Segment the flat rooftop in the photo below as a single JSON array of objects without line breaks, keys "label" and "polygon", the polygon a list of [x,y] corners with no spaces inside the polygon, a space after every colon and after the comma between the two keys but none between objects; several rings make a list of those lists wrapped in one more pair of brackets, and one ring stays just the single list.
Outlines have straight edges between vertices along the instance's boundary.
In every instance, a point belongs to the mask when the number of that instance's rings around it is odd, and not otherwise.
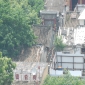
[{"label": "flat rooftop", "polygon": [[55,14],[60,13],[58,11],[46,10],[40,10],[40,13],[43,14]]}]

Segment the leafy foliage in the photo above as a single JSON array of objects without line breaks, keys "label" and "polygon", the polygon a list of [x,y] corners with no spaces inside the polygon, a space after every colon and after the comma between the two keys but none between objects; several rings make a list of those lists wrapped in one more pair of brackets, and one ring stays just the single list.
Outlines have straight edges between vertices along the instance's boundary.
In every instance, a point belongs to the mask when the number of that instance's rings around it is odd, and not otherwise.
[{"label": "leafy foliage", "polygon": [[61,37],[56,36],[54,44],[56,49],[57,50],[59,51],[63,50],[66,45],[64,44]]},{"label": "leafy foliage", "polygon": [[11,84],[13,80],[13,68],[14,70],[16,65],[12,62],[11,58],[3,57],[2,58],[2,53],[0,51],[0,85],[11,85]]},{"label": "leafy foliage", "polygon": [[34,9],[38,14],[40,10],[43,9],[44,5],[44,1],[42,0],[28,0],[28,4],[31,5],[32,9]]},{"label": "leafy foliage", "polygon": [[[4,52],[3,53],[3,55],[5,55],[13,57],[19,55],[22,49],[33,45],[34,43],[35,45],[35,40],[36,38],[34,34],[33,33],[32,28],[31,30],[31,25],[35,24],[39,24],[40,22],[40,20],[36,11],[37,9],[38,11],[37,7],[36,10],[33,8],[32,8],[31,4],[30,6],[28,1],[30,0],[0,0],[0,51]],[[37,2],[37,0],[36,0],[36,4]],[[40,4],[42,4],[41,2]],[[36,5],[35,3],[34,7],[35,5]]]},{"label": "leafy foliage", "polygon": [[74,77],[69,74],[66,74],[62,76],[57,77],[59,76],[55,77],[51,76],[48,75],[46,79],[44,81],[43,85],[85,85],[85,80],[83,79],[78,78],[80,77]]}]

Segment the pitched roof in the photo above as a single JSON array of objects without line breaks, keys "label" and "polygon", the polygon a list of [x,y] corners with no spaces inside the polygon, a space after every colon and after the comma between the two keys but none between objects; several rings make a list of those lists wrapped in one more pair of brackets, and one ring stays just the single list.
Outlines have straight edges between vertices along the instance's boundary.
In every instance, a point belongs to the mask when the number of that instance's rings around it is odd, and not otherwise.
[{"label": "pitched roof", "polygon": [[78,19],[85,19],[85,8],[81,13]]}]

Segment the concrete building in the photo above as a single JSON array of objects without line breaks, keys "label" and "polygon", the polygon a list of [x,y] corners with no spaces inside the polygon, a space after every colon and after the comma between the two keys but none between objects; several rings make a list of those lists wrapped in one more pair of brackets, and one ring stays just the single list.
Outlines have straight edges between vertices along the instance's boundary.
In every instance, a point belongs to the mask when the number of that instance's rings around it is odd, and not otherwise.
[{"label": "concrete building", "polygon": [[[65,27],[61,28],[60,26],[58,33],[58,36],[62,36],[63,42],[67,44],[68,45],[74,45],[81,44],[81,45],[85,43],[85,8],[82,12],[81,11],[77,21],[80,22],[74,27]],[[75,21],[74,24],[76,24]]]},{"label": "concrete building", "polygon": [[40,13],[42,21],[42,25],[50,26],[54,29],[53,30],[57,31],[56,30],[59,26],[58,20],[59,14],[59,12],[57,11],[53,11],[45,10],[41,10]]},{"label": "concrete building", "polygon": [[75,45],[80,44],[84,44],[85,42],[85,27],[79,27],[75,29],[74,32],[74,43]]},{"label": "concrete building", "polygon": [[57,76],[62,75],[63,75],[64,68],[65,69],[69,70],[69,72],[70,72],[72,76],[78,76],[82,77],[84,73],[85,67],[85,58],[84,54],[81,54],[81,45],[77,45],[74,49],[73,53],[69,52],[71,51],[67,52],[55,52],[55,56],[54,56],[53,60],[50,65],[51,66],[50,71],[50,75],[53,75],[51,76],[55,75],[56,72],[56,76],[59,75]]},{"label": "concrete building", "polygon": [[85,8],[80,14],[79,19],[78,17],[80,24],[80,26],[85,26]]},{"label": "concrete building", "polygon": [[79,13],[83,11],[85,8],[85,4],[77,4],[75,8],[75,11],[79,12]]},{"label": "concrete building", "polygon": [[16,62],[16,69],[14,71],[14,82],[16,83],[18,81],[24,82],[27,81],[29,83],[36,81],[41,81],[43,74],[45,67],[46,69],[47,63],[42,63],[40,62],[41,63],[37,62],[30,63],[32,62],[28,63],[30,62]]},{"label": "concrete building", "polygon": [[75,46],[77,44],[84,44],[85,42],[85,8],[82,13],[81,11],[79,18],[78,17],[79,22],[79,26],[75,29],[74,30],[74,42]]}]

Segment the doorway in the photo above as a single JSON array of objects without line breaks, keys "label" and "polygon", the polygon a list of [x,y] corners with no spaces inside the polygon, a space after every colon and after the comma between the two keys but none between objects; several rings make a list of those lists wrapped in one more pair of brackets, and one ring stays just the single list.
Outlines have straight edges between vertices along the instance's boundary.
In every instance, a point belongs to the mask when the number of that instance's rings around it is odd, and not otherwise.
[{"label": "doorway", "polygon": [[74,9],[78,2],[78,0],[72,0],[72,11],[74,11]]}]

